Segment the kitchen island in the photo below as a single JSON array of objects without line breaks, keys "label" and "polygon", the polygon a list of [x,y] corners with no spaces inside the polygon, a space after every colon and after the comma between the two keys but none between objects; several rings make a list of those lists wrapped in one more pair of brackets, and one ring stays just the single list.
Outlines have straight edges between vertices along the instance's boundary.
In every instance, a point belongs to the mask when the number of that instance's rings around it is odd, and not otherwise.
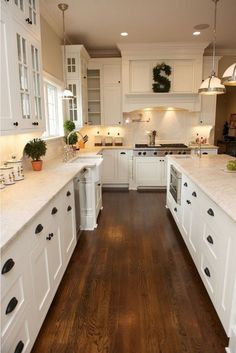
[{"label": "kitchen island", "polygon": [[[227,352],[235,352],[236,303],[236,261],[235,257],[236,249],[236,173],[231,173],[226,170],[227,161],[234,158],[224,155],[211,155],[200,158],[191,156],[168,156],[167,171],[167,206],[171,212],[199,273],[224,328],[231,341]],[[177,187],[179,197],[177,198],[173,192],[170,192],[171,187],[173,191]],[[174,179],[173,169],[177,176],[177,183]]]}]

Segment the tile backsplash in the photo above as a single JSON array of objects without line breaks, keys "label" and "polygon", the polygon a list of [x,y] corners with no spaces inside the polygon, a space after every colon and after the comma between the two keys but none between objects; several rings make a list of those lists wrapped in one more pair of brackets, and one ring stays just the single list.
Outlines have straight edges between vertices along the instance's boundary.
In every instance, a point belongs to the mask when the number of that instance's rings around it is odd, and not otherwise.
[{"label": "tile backsplash", "polygon": [[[197,134],[207,139],[208,143],[213,143],[214,137],[214,130],[212,126],[199,126],[199,118],[197,114],[183,111],[159,111],[155,112],[143,112],[141,120],[144,122],[136,122],[126,123],[122,126],[90,126],[82,128],[80,132],[84,135],[86,134],[90,137],[86,145],[88,147],[92,147],[94,144],[94,138],[96,135],[105,136],[110,136],[114,137],[119,136],[123,137],[124,141],[124,145],[133,145],[136,143],[148,143],[148,132],[155,129],[157,132],[156,143],[162,142],[163,143],[180,142],[188,144],[192,141],[195,141]],[[124,121],[128,118],[135,121],[138,115],[133,113],[124,115]]]}]

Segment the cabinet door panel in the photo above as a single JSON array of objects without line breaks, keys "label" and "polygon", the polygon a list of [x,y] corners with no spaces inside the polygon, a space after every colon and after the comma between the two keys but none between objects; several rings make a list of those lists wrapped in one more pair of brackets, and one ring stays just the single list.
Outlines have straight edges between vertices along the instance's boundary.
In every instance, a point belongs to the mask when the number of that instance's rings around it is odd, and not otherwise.
[{"label": "cabinet door panel", "polygon": [[121,124],[121,90],[120,86],[116,86],[118,87],[104,87],[103,93],[104,93],[103,107],[104,111],[103,114],[104,120],[104,124],[107,125],[116,125]]},{"label": "cabinet door panel", "polygon": [[109,150],[103,152],[102,174],[102,182],[105,183],[114,183],[116,179],[116,156],[115,151]]},{"label": "cabinet door panel", "polygon": [[50,228],[50,232],[47,236],[47,250],[48,254],[49,268],[51,287],[57,286],[58,285],[62,275],[62,253],[61,240],[60,231],[59,229],[56,225],[54,228]]},{"label": "cabinet door panel", "polygon": [[193,62],[187,61],[186,62],[182,61],[181,62],[181,63],[174,62],[173,79],[173,84],[172,91],[175,92],[193,92],[194,76],[194,69]]},{"label": "cabinet door panel", "polygon": [[103,68],[103,82],[104,86],[109,86],[119,84],[121,79],[121,69],[120,65],[111,64],[109,65],[104,65]]},{"label": "cabinet door panel", "polygon": [[128,183],[129,181],[129,156],[127,151],[118,151],[117,158],[118,165],[117,166],[117,177],[119,182],[124,183]]},{"label": "cabinet door panel", "polygon": [[13,83],[15,78],[14,62],[13,57],[12,34],[13,36],[12,27],[12,23],[10,18],[6,15],[5,11],[1,11],[0,27],[0,33],[1,49],[0,53],[1,57],[1,88],[0,92],[1,96],[0,112],[1,122],[1,130],[5,131],[10,130],[16,130],[21,126],[12,124],[17,122],[16,116],[14,116],[14,109],[11,97],[16,96],[16,92],[13,87]]},{"label": "cabinet door panel", "polygon": [[137,186],[160,186],[162,182],[162,171],[159,164],[157,159],[156,158],[148,157],[141,158],[143,157],[139,158],[136,158],[136,178]]},{"label": "cabinet door panel", "polygon": [[130,81],[131,87],[131,92],[150,92],[152,91],[151,80],[150,82],[151,74],[151,67],[149,61],[132,61],[130,65],[131,75],[131,83]]},{"label": "cabinet door panel", "polygon": [[31,254],[30,258],[32,275],[32,281],[34,293],[35,303],[35,307],[37,314],[41,320],[43,318],[44,314],[47,310],[49,306],[50,302],[50,283],[49,264],[48,253],[46,245],[46,242],[43,238],[38,245],[34,249]]}]

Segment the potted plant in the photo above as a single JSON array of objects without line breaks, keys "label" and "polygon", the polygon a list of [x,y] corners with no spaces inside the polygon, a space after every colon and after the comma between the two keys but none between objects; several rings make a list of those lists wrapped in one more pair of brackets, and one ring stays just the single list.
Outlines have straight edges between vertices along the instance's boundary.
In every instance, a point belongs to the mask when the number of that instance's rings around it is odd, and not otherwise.
[{"label": "potted plant", "polygon": [[[70,145],[75,145],[78,141],[78,136],[76,132],[73,132],[74,129],[75,131],[75,126],[74,122],[70,120],[66,120],[64,123],[64,128],[65,134],[64,139],[67,145],[67,142]],[[68,136],[70,134],[69,138],[68,140]]]},{"label": "potted plant", "polygon": [[39,138],[35,138],[27,143],[24,150],[25,154],[29,157],[32,158],[32,166],[33,170],[38,171],[40,171],[42,168],[42,163],[43,161],[39,158],[46,154],[47,146],[46,147],[46,142]]}]

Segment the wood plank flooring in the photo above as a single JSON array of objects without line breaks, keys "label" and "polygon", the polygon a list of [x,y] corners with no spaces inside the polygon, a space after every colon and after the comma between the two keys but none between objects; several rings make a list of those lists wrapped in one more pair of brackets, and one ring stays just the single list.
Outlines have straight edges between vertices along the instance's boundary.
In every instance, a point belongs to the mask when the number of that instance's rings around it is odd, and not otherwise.
[{"label": "wood plank flooring", "polygon": [[228,340],[210,300],[169,211],[165,209],[165,193],[147,192],[109,192],[103,192],[104,208],[100,216],[98,229],[92,232],[84,232],[80,238],[67,270],[32,351],[34,353],[200,353],[224,353]]}]

